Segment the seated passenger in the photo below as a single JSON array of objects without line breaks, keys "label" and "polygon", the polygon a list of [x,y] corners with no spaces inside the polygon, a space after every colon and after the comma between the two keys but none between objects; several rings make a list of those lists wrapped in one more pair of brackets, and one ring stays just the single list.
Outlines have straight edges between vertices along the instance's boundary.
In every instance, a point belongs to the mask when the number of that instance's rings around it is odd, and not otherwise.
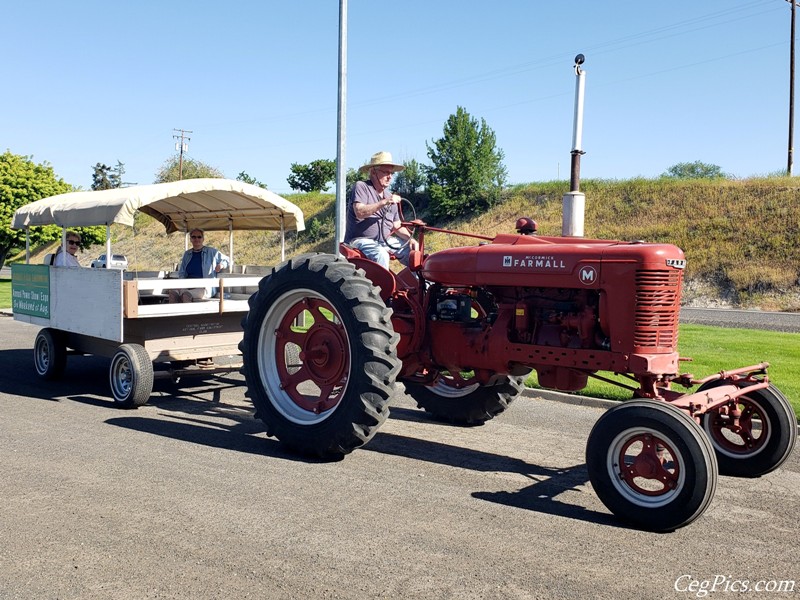
[{"label": "seated passenger", "polygon": [[71,230],[66,232],[66,244],[67,251],[63,253],[63,247],[59,246],[51,263],[53,266],[64,267],[81,267],[76,255],[81,243],[81,236],[77,233]]},{"label": "seated passenger", "polygon": [[[178,269],[179,278],[201,279],[206,278],[216,278],[218,273],[224,268],[229,267],[230,259],[215,248],[204,245],[204,231],[196,228],[190,232],[191,248],[184,253]],[[191,302],[195,299],[202,299],[211,297],[217,289],[207,286],[203,287],[184,289],[175,289],[169,290],[169,303]]]}]

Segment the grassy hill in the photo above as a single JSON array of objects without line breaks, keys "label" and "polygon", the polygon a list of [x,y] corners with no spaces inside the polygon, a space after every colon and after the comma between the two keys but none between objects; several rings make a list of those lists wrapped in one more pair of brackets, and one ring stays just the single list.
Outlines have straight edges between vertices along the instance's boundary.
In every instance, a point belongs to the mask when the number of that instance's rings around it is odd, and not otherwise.
[{"label": "grassy hill", "polygon": [[[796,178],[772,177],[741,180],[666,180],[662,179],[584,180],[580,188],[586,195],[585,237],[674,243],[683,249],[688,259],[685,301],[704,299],[741,307],[758,307],[768,310],[800,310],[800,184]],[[566,180],[517,185],[504,193],[502,202],[484,214],[468,215],[452,223],[430,223],[440,227],[488,235],[512,231],[518,216],[529,216],[538,221],[541,235],[561,235],[562,196],[569,189]],[[181,234],[166,235],[161,225],[141,214],[134,228],[113,226],[113,252],[126,254],[133,269],[169,269],[178,261],[185,244]],[[287,255],[333,249],[334,194],[311,194],[285,196],[304,210],[307,232],[287,234]],[[280,256],[279,234],[264,232],[239,232],[234,234],[234,253],[237,264],[276,265]],[[428,251],[475,242],[467,238],[438,233],[426,235]],[[208,232],[206,243],[229,252],[228,233]],[[81,263],[87,265],[105,249],[98,246],[81,253]],[[42,248],[40,255],[53,248]]]}]

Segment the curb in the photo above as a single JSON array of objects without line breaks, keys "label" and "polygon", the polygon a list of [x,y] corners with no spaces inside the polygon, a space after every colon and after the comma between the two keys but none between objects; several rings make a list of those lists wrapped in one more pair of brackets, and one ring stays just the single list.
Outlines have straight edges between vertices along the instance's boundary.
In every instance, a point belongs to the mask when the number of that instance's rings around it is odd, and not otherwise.
[{"label": "curb", "polygon": [[540,399],[596,408],[608,409],[619,404],[618,401],[583,396],[551,390],[531,388],[527,388],[522,392],[522,396],[531,399]]}]

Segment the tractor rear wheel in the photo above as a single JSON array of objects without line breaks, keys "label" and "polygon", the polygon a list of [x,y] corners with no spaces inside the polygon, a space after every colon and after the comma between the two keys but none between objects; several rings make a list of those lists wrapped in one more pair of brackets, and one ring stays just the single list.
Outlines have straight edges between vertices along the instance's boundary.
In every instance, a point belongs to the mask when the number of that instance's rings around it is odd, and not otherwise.
[{"label": "tractor rear wheel", "polygon": [[518,397],[524,389],[524,377],[512,376],[498,376],[495,382],[489,385],[482,385],[460,375],[456,376],[443,372],[429,385],[406,383],[406,392],[416,400],[418,406],[438,419],[461,425],[480,425],[493,418],[507,409],[510,403]]},{"label": "tractor rear wheel", "polygon": [[701,515],[709,504],[715,492],[718,475],[714,452],[709,440],[697,423],[683,411],[664,402],[652,400],[633,400],[612,408],[601,416],[590,433],[586,450],[586,460],[589,477],[596,494],[607,508],[619,518],[647,530],[659,532],[670,531],[691,523]]},{"label": "tractor rear wheel", "polygon": [[[737,398],[735,404],[741,414],[736,420],[730,413],[731,406],[722,406],[701,416],[701,425],[709,437],[716,453],[721,474],[742,477],[758,477],[776,469],[788,458],[796,443],[797,428],[795,415],[790,403],[776,387],[770,384],[768,388],[753,391]],[[700,386],[701,391],[715,385]],[[724,382],[714,381],[716,386]]]},{"label": "tractor rear wheel", "polygon": [[243,320],[244,335],[240,347],[248,394],[256,409],[256,414],[266,425],[267,433],[298,452],[325,458],[338,458],[367,443],[388,416],[388,403],[400,388],[396,380],[401,364],[395,352],[399,337],[392,328],[390,311],[369,279],[343,258],[325,254],[313,254],[298,257],[281,264],[259,283],[259,291],[249,299],[250,310]]}]

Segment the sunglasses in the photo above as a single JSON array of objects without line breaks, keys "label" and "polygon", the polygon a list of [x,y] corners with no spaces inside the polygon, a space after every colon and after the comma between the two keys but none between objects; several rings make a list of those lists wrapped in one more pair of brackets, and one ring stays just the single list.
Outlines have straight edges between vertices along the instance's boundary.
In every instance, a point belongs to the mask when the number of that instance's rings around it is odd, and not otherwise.
[{"label": "sunglasses", "polygon": [[70,245],[79,245],[80,243],[80,241],[71,240],[67,240],[67,243]]},{"label": "sunglasses", "polygon": [[192,234],[191,239],[203,239],[203,236],[193,235]]}]

